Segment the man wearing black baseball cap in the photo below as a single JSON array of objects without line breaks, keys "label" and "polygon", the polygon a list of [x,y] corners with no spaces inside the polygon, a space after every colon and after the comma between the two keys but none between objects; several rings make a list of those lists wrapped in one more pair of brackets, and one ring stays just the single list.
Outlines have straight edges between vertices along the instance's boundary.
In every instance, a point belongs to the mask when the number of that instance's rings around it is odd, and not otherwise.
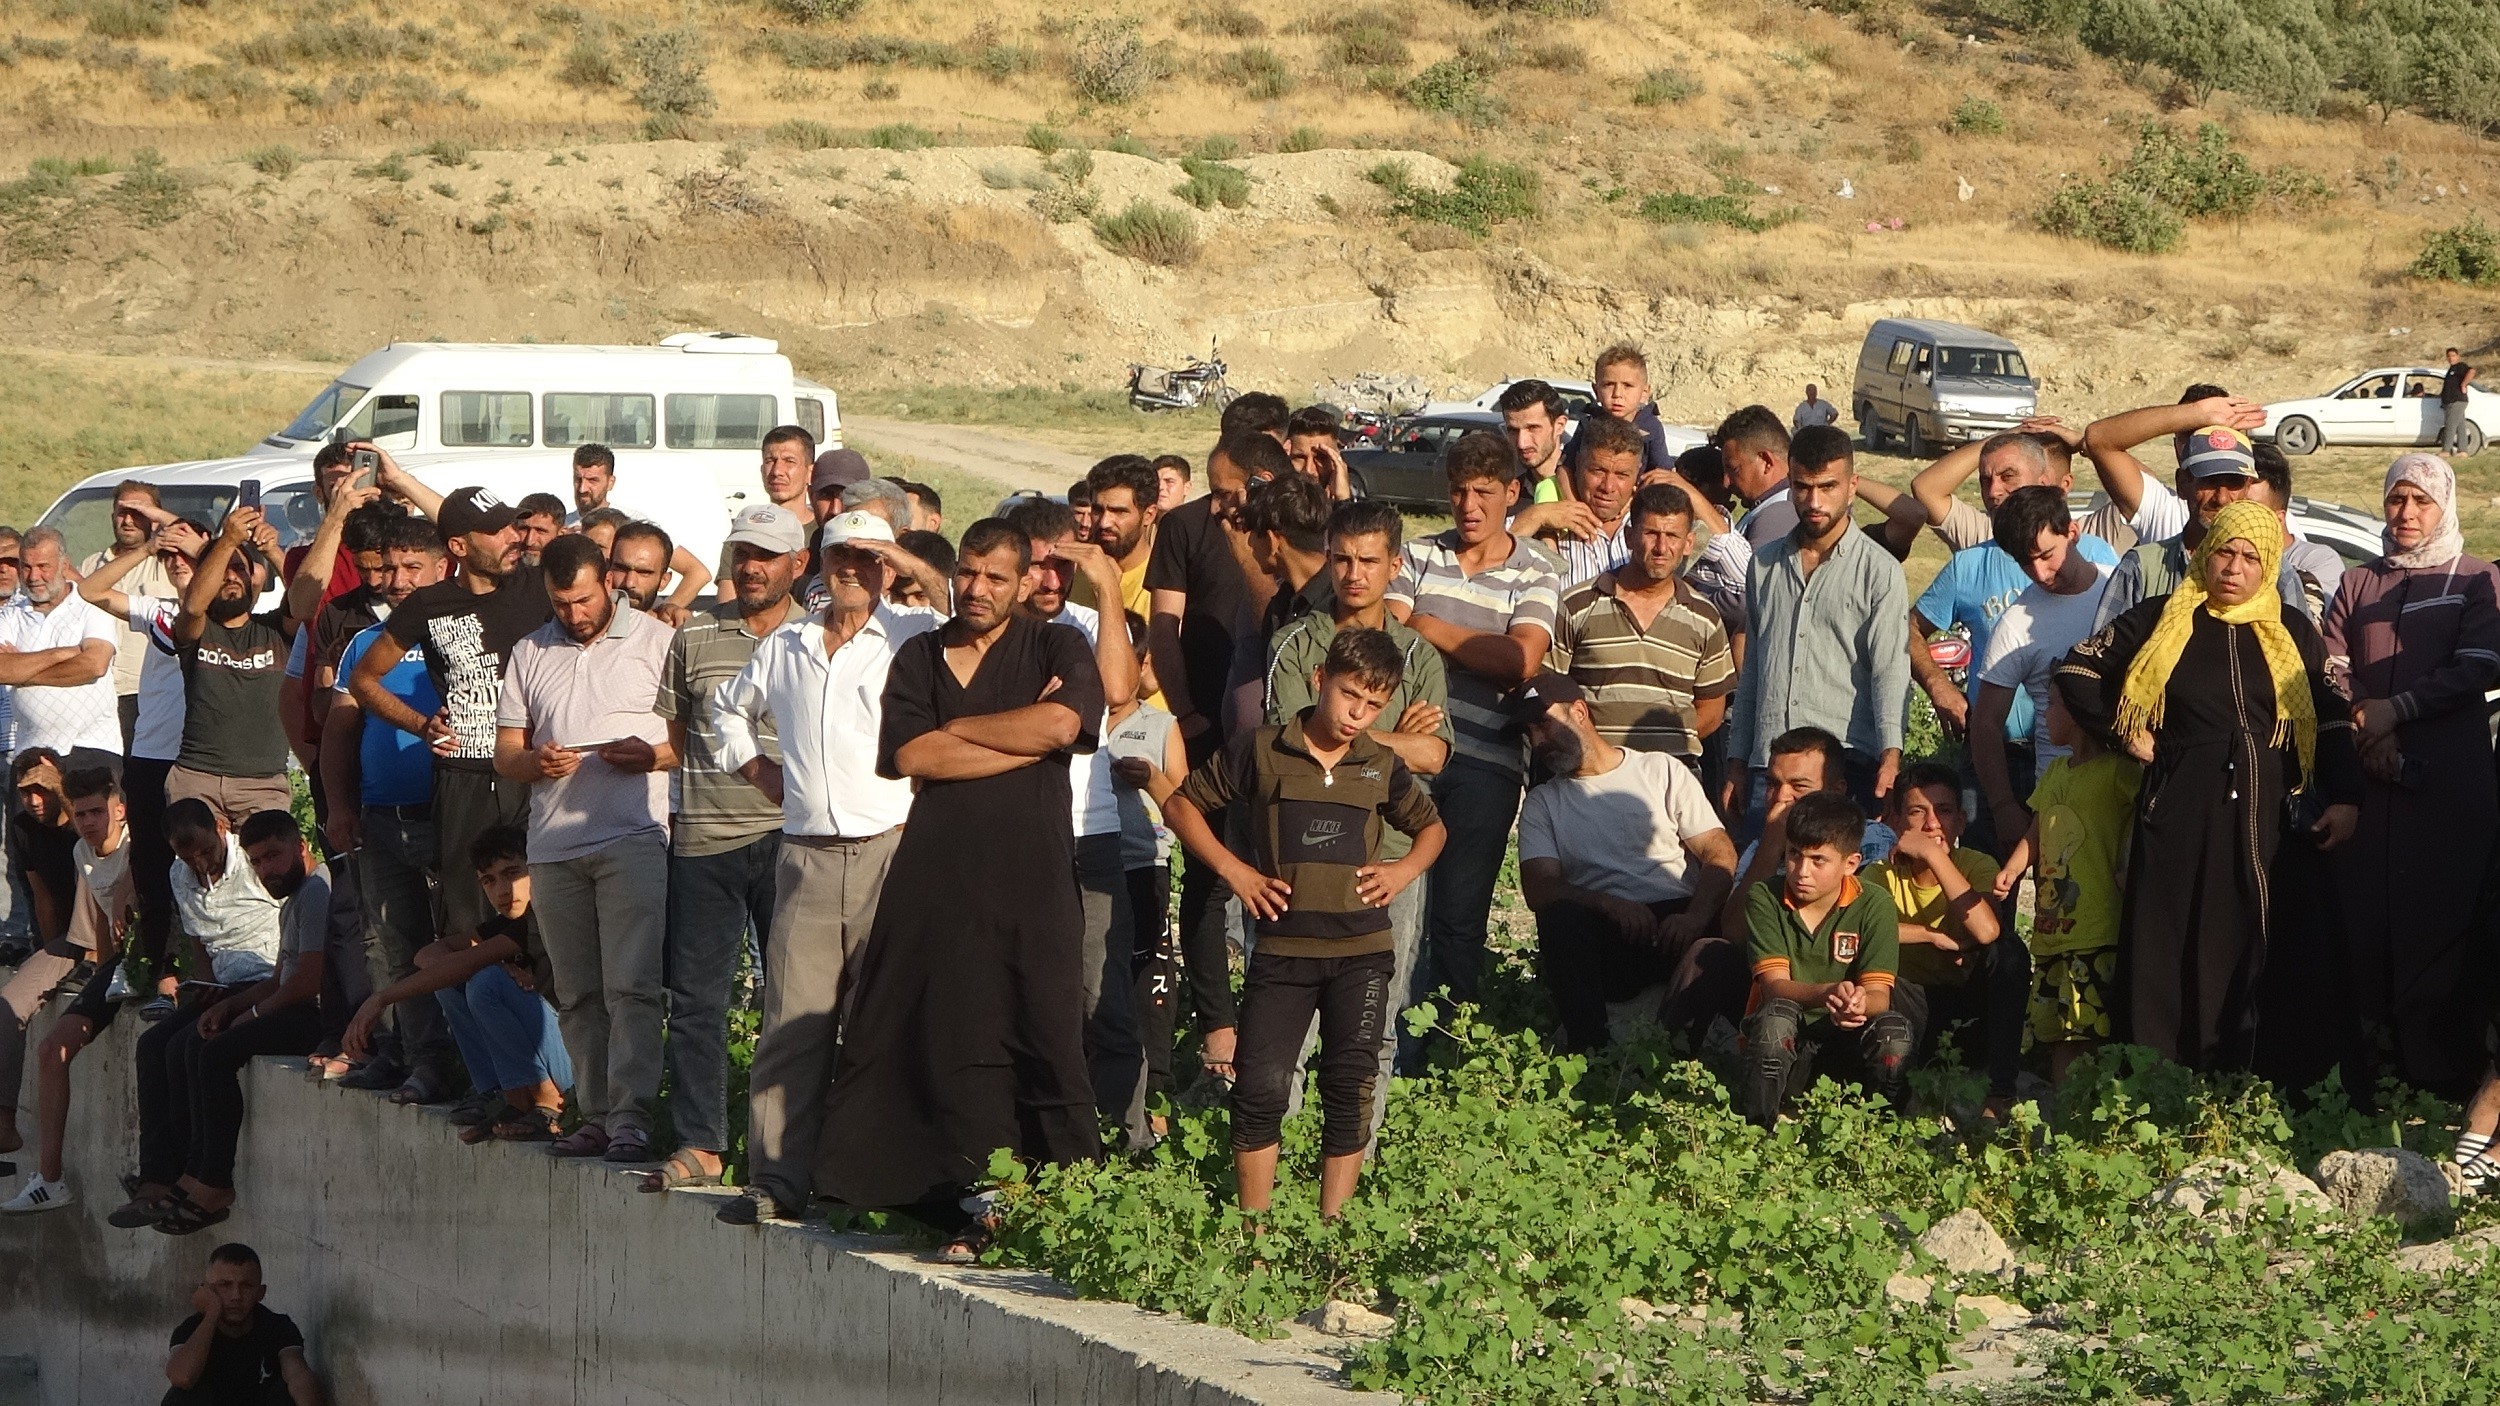
[{"label": "man wearing black baseball cap", "polygon": [[[493,768],[497,707],[506,657],[514,644],[551,618],[552,612],[541,573],[522,564],[516,510],[482,487],[465,487],[445,496],[435,521],[458,574],[414,592],[395,610],[350,677],[350,692],[367,715],[425,739],[436,757],[432,813],[445,933],[470,934],[489,915],[467,854],[476,837],[497,824],[519,824],[527,817],[528,786],[499,778]],[[393,1097],[399,1102],[434,1103],[452,1096],[451,1052],[448,1048],[421,1054]],[[419,652],[444,705],[433,717],[422,716],[383,686],[385,676],[412,650]]]}]

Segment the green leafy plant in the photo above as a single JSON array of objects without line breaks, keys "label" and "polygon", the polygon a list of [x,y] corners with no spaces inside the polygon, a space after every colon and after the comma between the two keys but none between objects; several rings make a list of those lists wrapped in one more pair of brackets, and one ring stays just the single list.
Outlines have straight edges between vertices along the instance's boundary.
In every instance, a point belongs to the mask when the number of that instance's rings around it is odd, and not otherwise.
[{"label": "green leafy plant", "polygon": [[1173,268],[1193,262],[1199,253],[1199,243],[1191,217],[1186,212],[1140,199],[1114,214],[1095,217],[1092,223],[1097,238],[1107,250],[1144,262]]},{"label": "green leafy plant", "polygon": [[687,117],[708,115],[717,108],[717,99],[705,78],[708,62],[702,35],[691,27],[651,31],[635,37],[628,46],[628,55],[643,80],[633,95],[638,105],[653,113]]},{"label": "green leafy plant", "polygon": [[1644,197],[1637,208],[1642,219],[1661,224],[1715,224],[1752,233],[1767,231],[1792,219],[1795,212],[1785,210],[1766,215],[1757,215],[1750,210],[1748,197],[1734,192],[1724,191],[1711,195],[1699,195],[1677,192],[1661,192]]},{"label": "green leafy plant", "polygon": [[1498,161],[1480,154],[1464,158],[1449,189],[1438,189],[1416,185],[1405,162],[1385,161],[1368,172],[1366,178],[1389,195],[1389,213],[1398,218],[1450,226],[1480,236],[1488,234],[1494,224],[1534,218],[1539,212],[1539,183],[1534,172],[1521,164]]},{"label": "green leafy plant", "polygon": [[1402,95],[1413,105],[1424,110],[1446,113],[1467,126],[1480,128],[1492,125],[1502,119],[1507,107],[1492,90],[1493,72],[1476,60],[1461,57],[1438,61],[1419,72],[1403,86]]},{"label": "green leafy plant", "polygon": [[1335,57],[1345,66],[1354,68],[1403,70],[1412,60],[1406,40],[1413,22],[1407,17],[1370,4],[1337,17],[1330,28],[1336,40]]},{"label": "green leafy plant", "polygon": [[912,123],[897,123],[878,126],[869,130],[864,140],[872,148],[901,151],[921,149],[936,146],[939,140],[936,134]]},{"label": "green leafy plant", "polygon": [[1222,57],[1211,64],[1210,73],[1220,81],[1239,85],[1251,98],[1265,100],[1286,96],[1299,85],[1296,76],[1286,59],[1267,45],[1249,45]]},{"label": "green leafy plant", "polygon": [[2500,237],[2475,214],[2464,223],[2433,232],[2427,237],[2423,248],[2405,270],[2409,278],[2483,286],[2500,282]]},{"label": "green leafy plant", "polygon": [[1193,156],[1182,158],[1180,164],[1189,179],[1173,188],[1172,193],[1198,209],[1205,210],[1221,205],[1227,208],[1240,208],[1248,203],[1251,192],[1251,182],[1247,172],[1219,161]]},{"label": "green leafy plant", "polygon": [[2261,173],[2233,146],[2228,132],[2216,123],[2201,124],[2191,141],[2165,125],[2148,121],[2138,129],[2136,147],[2100,180],[2070,180],[2058,190],[2037,217],[2043,230],[2088,239],[2130,252],[2157,253],[2174,249],[2190,219],[2245,219],[2262,199],[2272,198],[2289,209],[2309,209],[2328,198],[2328,189],[2313,174],[2286,166]]},{"label": "green leafy plant", "polygon": [[1956,106],[1948,122],[1949,129],[1957,134],[1970,135],[2003,135],[2008,128],[2002,109],[1995,101],[1974,95],[1963,98]]},{"label": "green leafy plant", "polygon": [[1328,144],[1327,135],[1316,128],[1307,126],[1298,126],[1288,133],[1279,145],[1279,150],[1286,153],[1300,153],[1324,149]]},{"label": "green leafy plant", "polygon": [[1677,104],[1688,100],[1702,91],[1701,83],[1679,68],[1659,68],[1648,71],[1632,90],[1631,99],[1636,106],[1661,106]]}]

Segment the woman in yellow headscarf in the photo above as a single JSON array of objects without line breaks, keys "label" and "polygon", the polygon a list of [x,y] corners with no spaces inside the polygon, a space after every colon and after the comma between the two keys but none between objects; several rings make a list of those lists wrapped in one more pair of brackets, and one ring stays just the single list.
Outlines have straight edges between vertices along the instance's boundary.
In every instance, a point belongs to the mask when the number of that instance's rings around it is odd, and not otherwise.
[{"label": "woman in yellow headscarf", "polygon": [[2127,1037],[2196,1068],[2246,1067],[2261,1014],[2257,993],[2267,948],[2269,907],[2277,860],[2303,853],[2282,843],[2296,823],[2317,847],[2330,849],[2349,838],[2357,821],[2360,780],[2347,705],[2330,689],[2320,637],[2300,613],[2285,610],[2276,586],[2285,539],[2283,520],[2260,502],[2227,505],[2207,528],[2176,591],[2134,606],[2073,652],[2060,670],[2096,682],[2097,717],[2078,717],[2147,764],[2130,861],[2121,981],[2133,1026]]}]

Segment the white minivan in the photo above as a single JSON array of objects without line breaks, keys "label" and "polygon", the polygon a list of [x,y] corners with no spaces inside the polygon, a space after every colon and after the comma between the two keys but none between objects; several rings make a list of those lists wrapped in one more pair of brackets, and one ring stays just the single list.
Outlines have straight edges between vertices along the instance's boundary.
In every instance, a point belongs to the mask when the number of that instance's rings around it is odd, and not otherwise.
[{"label": "white minivan", "polygon": [[703,474],[713,481],[730,512],[761,496],[757,454],[764,434],[777,425],[798,423],[825,449],[841,445],[837,398],[827,387],[799,377],[773,340],[727,333],[680,333],[651,346],[398,342],[360,358],[250,454],[309,457],[340,428],[407,459],[412,454],[456,453],[472,458],[604,444],[617,453],[620,477]]}]

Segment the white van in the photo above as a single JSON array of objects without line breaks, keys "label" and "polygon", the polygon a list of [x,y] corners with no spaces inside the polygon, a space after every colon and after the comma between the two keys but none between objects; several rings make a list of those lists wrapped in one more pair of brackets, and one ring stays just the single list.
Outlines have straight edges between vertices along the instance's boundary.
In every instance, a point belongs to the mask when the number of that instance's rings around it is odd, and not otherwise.
[{"label": "white van", "polygon": [[[836,396],[826,387],[799,377],[773,340],[726,333],[680,333],[652,346],[396,343],[360,358],[250,454],[309,457],[340,428],[382,446],[404,462],[414,453],[454,452],[473,458],[605,444],[617,453],[620,480],[643,468],[670,475],[705,474],[732,511],[761,496],[757,455],[763,435],[776,425],[798,423],[825,449],[841,445]],[[569,482],[555,490],[570,504]]]}]

